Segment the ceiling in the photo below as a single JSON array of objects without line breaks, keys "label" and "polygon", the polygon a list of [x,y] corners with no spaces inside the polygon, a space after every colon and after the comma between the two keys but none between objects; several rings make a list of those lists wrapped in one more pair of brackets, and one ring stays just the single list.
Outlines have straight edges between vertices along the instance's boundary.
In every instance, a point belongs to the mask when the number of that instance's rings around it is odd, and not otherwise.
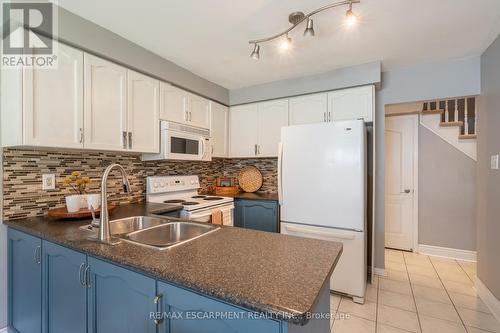
[{"label": "ceiling", "polygon": [[229,89],[235,89],[272,81],[320,73],[343,67],[381,60],[384,71],[413,64],[430,62],[481,54],[500,33],[500,0],[363,0],[354,6],[354,10],[361,18],[358,26],[348,29],[343,24],[345,9],[341,8],[331,9],[314,16],[315,38],[302,37],[303,27],[298,27],[290,36],[293,40],[293,49],[284,55],[278,51],[276,42],[261,45],[261,61],[255,61],[249,57],[253,47],[247,43],[251,39],[265,37],[280,32],[289,26],[288,13],[299,10],[307,13],[333,1],[325,0],[259,0],[245,1],[223,0],[150,0],[141,2],[128,0],[59,0],[59,5],[74,13],[100,25],[185,68],[200,76]]}]

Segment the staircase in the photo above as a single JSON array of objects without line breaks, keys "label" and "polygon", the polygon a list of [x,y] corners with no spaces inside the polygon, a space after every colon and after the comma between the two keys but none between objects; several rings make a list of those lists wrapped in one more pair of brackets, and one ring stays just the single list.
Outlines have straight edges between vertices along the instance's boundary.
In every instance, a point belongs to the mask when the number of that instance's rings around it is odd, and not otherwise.
[{"label": "staircase", "polygon": [[476,125],[476,97],[465,97],[463,98],[429,101],[423,103],[420,120],[421,125],[430,130],[474,160],[477,160],[476,143],[477,136]]}]

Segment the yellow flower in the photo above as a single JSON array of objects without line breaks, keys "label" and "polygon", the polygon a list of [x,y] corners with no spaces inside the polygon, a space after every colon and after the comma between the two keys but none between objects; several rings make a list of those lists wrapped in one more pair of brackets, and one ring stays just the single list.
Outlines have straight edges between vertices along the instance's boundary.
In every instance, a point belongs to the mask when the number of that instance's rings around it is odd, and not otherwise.
[{"label": "yellow flower", "polygon": [[90,178],[88,177],[82,177],[83,183],[85,184],[89,184],[90,182]]},{"label": "yellow flower", "polygon": [[82,174],[78,171],[73,171],[71,174],[71,176],[76,177],[78,177]]},{"label": "yellow flower", "polygon": [[70,184],[70,179],[67,177],[66,176],[63,180],[63,184],[68,185]]},{"label": "yellow flower", "polygon": [[76,179],[76,185],[80,186],[81,185],[83,184],[83,180],[81,179]]}]

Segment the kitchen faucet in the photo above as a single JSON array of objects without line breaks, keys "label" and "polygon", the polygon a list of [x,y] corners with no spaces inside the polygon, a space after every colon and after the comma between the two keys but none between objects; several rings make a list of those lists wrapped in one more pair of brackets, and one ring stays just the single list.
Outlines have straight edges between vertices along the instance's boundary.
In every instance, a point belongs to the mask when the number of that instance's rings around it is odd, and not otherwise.
[{"label": "kitchen faucet", "polygon": [[111,171],[116,168],[120,171],[122,176],[123,188],[125,192],[130,192],[130,186],[125,169],[121,165],[117,164],[110,164],[105,170],[102,177],[101,184],[101,203],[99,235],[99,241],[110,244],[119,243],[112,241],[110,229],[108,208],[107,201],[107,179]]}]

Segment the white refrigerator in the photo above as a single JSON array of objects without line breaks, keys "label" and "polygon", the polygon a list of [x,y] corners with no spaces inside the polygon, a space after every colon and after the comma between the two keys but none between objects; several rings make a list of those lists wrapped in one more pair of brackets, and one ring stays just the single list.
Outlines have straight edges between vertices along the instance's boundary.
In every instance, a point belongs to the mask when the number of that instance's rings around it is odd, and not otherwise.
[{"label": "white refrigerator", "polygon": [[331,290],[350,295],[357,302],[364,302],[367,274],[366,241],[366,132],[363,120],[355,120],[282,127],[278,163],[278,180],[281,221],[281,233],[290,235],[342,242],[343,252],[332,275],[330,285]]}]

